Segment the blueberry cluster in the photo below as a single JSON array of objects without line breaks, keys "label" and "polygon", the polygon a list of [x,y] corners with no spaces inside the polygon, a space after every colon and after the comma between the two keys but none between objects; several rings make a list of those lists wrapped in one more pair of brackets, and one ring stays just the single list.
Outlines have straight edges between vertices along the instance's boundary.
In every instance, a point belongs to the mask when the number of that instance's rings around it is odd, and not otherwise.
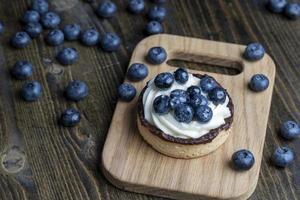
[{"label": "blueberry cluster", "polygon": [[[58,13],[49,10],[49,4],[47,0],[33,0],[30,9],[25,12],[22,18],[23,27],[24,31],[17,32],[12,36],[11,41],[12,46],[16,48],[25,48],[30,43],[32,39],[39,37],[39,36],[45,28],[48,32],[45,39],[47,43],[52,46],[58,46],[63,44],[65,40],[72,41],[80,40],[85,46],[94,46],[100,44],[103,50],[107,52],[112,52],[118,50],[121,44],[121,40],[117,34],[109,32],[104,35],[101,40],[99,32],[95,28],[90,28],[84,31],[81,31],[81,26],[76,23],[67,24],[61,30],[59,27],[62,21],[62,20]],[[60,51],[56,57],[58,58],[58,62],[63,65],[69,65],[75,63],[78,59],[78,54],[75,48],[65,48]],[[112,16],[116,10],[115,4],[109,1],[105,1],[98,6],[97,14],[106,17]],[[3,24],[0,22],[0,32],[3,32]]]},{"label": "blueberry cluster", "polygon": [[287,18],[294,20],[298,19],[300,16],[300,4],[296,3],[290,3],[286,0],[269,0],[267,4],[267,9],[274,13],[280,13],[284,14]]},{"label": "blueberry cluster", "polygon": [[[212,119],[213,115],[212,109],[208,106],[210,101],[216,105],[221,104],[225,102],[227,93],[223,88],[219,86],[215,80],[207,75],[202,77],[199,85],[190,86],[187,90],[176,89],[171,91],[170,95],[163,95],[157,96],[154,100],[153,105],[153,109],[157,114],[162,115],[167,114],[171,111],[173,111],[173,115],[175,119],[179,122],[186,123],[190,123],[193,119],[201,123],[207,123]],[[155,86],[160,90],[169,89],[175,81],[180,84],[185,84],[189,78],[189,74],[185,68],[178,68],[174,73],[166,72],[158,74],[155,78],[154,81]]]}]

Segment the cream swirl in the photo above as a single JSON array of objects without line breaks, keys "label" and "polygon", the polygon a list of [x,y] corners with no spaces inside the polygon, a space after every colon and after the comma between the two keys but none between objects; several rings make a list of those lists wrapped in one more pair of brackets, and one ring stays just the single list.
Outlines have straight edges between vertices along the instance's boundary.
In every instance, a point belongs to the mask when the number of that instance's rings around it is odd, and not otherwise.
[{"label": "cream swirl", "polygon": [[[165,90],[161,90],[156,87],[154,83],[154,79],[150,80],[145,91],[143,95],[143,103],[145,119],[151,124],[155,126],[165,133],[174,137],[186,139],[191,138],[198,138],[206,134],[211,130],[217,128],[222,125],[226,123],[225,119],[231,117],[231,112],[227,105],[229,101],[229,97],[227,96],[224,104],[214,105],[210,100],[208,106],[213,110],[213,117],[209,122],[205,123],[200,123],[196,121],[193,121],[189,123],[181,123],[175,120],[172,112],[164,115],[160,115],[154,112],[153,106],[153,102],[156,97],[162,95],[170,95],[171,91],[178,89],[186,90],[189,87],[193,85],[199,85],[201,79],[190,74],[189,75],[189,80],[184,84],[180,84],[175,81],[169,89]],[[206,92],[201,94],[207,97]]]}]

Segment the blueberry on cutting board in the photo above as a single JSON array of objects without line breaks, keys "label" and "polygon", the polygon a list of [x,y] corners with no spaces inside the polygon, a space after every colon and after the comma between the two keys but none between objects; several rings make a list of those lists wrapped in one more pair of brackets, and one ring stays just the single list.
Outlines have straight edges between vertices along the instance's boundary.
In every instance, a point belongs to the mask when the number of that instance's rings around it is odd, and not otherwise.
[{"label": "blueberry on cutting board", "polygon": [[135,88],[132,84],[128,83],[125,83],[121,84],[118,88],[117,93],[118,91],[118,96],[121,101],[129,102],[133,100],[136,95],[137,92]]},{"label": "blueberry on cutting board", "polygon": [[251,151],[244,149],[243,149],[236,152],[232,155],[232,159],[233,165],[236,170],[240,170],[242,171],[251,169],[255,162],[255,160],[254,156]]},{"label": "blueberry on cutting board", "polygon": [[167,58],[167,53],[163,47],[153,47],[151,48],[150,48],[147,54],[147,57],[146,58],[148,62],[155,65],[162,64]]}]

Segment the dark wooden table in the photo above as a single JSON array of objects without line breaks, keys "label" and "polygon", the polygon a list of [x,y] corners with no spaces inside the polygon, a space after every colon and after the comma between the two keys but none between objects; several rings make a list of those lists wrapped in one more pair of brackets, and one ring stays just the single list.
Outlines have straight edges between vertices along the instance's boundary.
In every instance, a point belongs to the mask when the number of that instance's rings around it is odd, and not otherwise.
[{"label": "dark wooden table", "polygon": [[[90,4],[77,0],[51,0],[51,8],[59,12],[63,19],[63,24],[74,22],[80,23],[83,29],[95,26],[102,34],[109,31],[117,32],[123,40],[122,48],[116,53],[104,53],[99,47],[87,48],[77,42],[69,43],[54,48],[45,44],[43,37],[36,39],[26,48],[22,50],[11,49],[8,38],[15,32],[21,29],[20,18],[29,5],[29,1],[21,0],[0,0],[0,19],[4,22],[6,30],[0,38],[0,153],[1,158],[0,175],[0,199],[94,199],[160,199],[158,198],[123,191],[110,184],[102,175],[99,162],[102,149],[117,100],[116,89],[123,80],[131,54],[136,44],[145,37],[143,29],[147,20],[144,15],[134,16],[126,12],[126,1],[116,0],[119,11],[114,18],[107,20],[100,19],[94,14],[93,9],[98,1]],[[165,32],[175,34],[213,40],[244,44],[254,41],[261,42],[277,64],[277,75],[268,127],[261,172],[257,188],[251,199],[289,200],[300,199],[300,156],[296,156],[295,163],[286,169],[280,170],[270,165],[270,156],[277,145],[288,145],[300,154],[300,139],[290,142],[285,141],[278,136],[278,127],[286,120],[293,119],[300,122],[300,21],[291,21],[280,15],[272,14],[265,10],[263,0],[169,0],[167,6],[169,13],[164,25]],[[33,63],[35,71],[32,78],[41,82],[44,89],[43,97],[38,102],[28,103],[21,100],[18,93],[24,81],[12,80],[8,71],[16,61],[25,58]],[[70,79],[79,79],[87,82],[90,89],[90,96],[83,101],[75,104],[65,100],[62,95],[65,86]],[[57,125],[57,120],[63,110],[71,105],[81,111],[83,118],[78,128],[67,129]],[[58,64],[54,58],[56,53],[63,46],[76,47],[80,55],[79,62],[72,66],[64,67]],[[187,62],[187,66],[211,70],[203,65]],[[220,72],[232,73],[224,69],[216,69]],[[147,0],[147,7],[151,5]]]}]

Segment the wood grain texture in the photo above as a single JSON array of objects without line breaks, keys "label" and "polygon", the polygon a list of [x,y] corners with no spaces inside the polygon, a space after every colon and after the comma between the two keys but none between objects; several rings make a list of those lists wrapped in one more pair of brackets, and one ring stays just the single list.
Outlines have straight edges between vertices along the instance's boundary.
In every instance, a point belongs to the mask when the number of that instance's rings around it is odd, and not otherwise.
[{"label": "wood grain texture", "polygon": [[[169,59],[177,59],[227,67],[231,67],[234,63],[238,63],[241,71],[238,75],[229,75],[210,73],[228,92],[232,99],[234,106],[234,117],[228,138],[222,146],[209,155],[194,159],[176,159],[163,155],[152,148],[144,141],[139,133],[136,117],[138,96],[131,103],[118,102],[107,137],[103,152],[102,162],[105,176],[119,187],[132,191],[180,199],[233,199],[240,200],[248,198],[254,190],[257,184],[266,132],[268,118],[276,70],[273,60],[266,54],[262,60],[255,62],[248,62],[241,57],[246,46],[163,34],[149,37],[140,42],[135,49],[129,65],[133,63],[146,62],[145,57],[149,49],[154,46],[161,46],[165,48]],[[229,164],[233,153],[244,148],[249,149],[254,155],[256,162],[252,169],[243,173],[233,170]],[[148,64],[149,74],[147,78],[137,83],[132,83],[137,89],[137,95],[141,92],[149,80],[153,79],[160,72],[174,71],[174,67],[168,65],[167,61],[159,65]],[[264,74],[269,78],[270,84],[266,92],[256,93],[248,89],[248,83],[252,76],[260,73]],[[195,69],[189,73],[205,74],[205,72]]]},{"label": "wood grain texture", "polygon": [[[50,0],[51,8],[58,11],[63,19],[62,25],[73,22],[79,22],[83,28],[96,27],[102,34],[107,31],[113,31],[121,36],[123,43],[122,47],[117,53],[107,54],[97,47],[87,48],[77,43],[66,43],[62,46],[76,47],[80,54],[79,62],[69,67],[61,67],[54,59],[55,54],[61,47],[48,47],[41,36],[24,50],[13,50],[8,43],[10,36],[21,28],[19,20],[23,12],[27,9],[30,0],[14,0],[10,1],[0,0],[0,19],[4,22],[6,30],[0,39],[0,155],[6,155],[6,168],[0,167],[0,199],[144,199],[161,199],[122,191],[109,184],[103,176],[98,166],[101,151],[116,104],[116,88],[123,81],[130,57],[136,44],[145,37],[143,29],[147,20],[145,15],[135,16],[126,12],[126,1],[115,0],[119,9],[117,16],[109,20],[98,19],[92,10],[101,0],[92,0],[91,4],[78,0]],[[300,50],[299,21],[290,21],[280,15],[272,14],[266,11],[262,0],[171,0],[166,5],[169,12],[167,19],[163,24],[166,33],[241,44],[246,44],[252,41],[260,41],[277,64],[277,72],[270,116],[268,123],[266,141],[258,186],[250,199],[257,200],[263,199],[288,200],[300,199],[300,177],[299,156],[297,156],[294,165],[284,170],[278,170],[270,165],[269,158],[277,145],[288,145],[294,149],[300,149],[300,141],[288,142],[278,136],[279,124],[286,120],[293,119],[299,122],[300,116],[299,76]],[[35,73],[33,78],[42,82],[44,89],[44,96],[40,101],[33,104],[27,104],[20,100],[18,92],[23,82],[12,80],[7,72],[16,61],[21,59],[27,59],[35,64]],[[71,79],[81,79],[88,82],[91,94],[85,101],[75,104],[65,101],[61,94],[66,84]],[[83,114],[83,120],[79,127],[72,129],[63,129],[57,126],[57,118],[66,106],[76,106]],[[188,67],[207,69],[207,67],[192,63],[187,63]],[[230,72],[226,69],[218,69],[217,72]],[[154,5],[147,1],[147,7]],[[15,173],[10,173],[16,169],[21,171]]]}]

